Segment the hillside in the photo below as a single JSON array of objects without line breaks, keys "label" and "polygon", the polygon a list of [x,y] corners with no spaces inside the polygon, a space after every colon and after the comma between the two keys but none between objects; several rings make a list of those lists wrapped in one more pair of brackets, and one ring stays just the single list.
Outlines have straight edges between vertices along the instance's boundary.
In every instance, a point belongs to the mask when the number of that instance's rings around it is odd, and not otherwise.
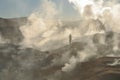
[{"label": "hillside", "polygon": [[25,24],[25,23],[27,19],[26,18],[22,18],[10,19],[6,19],[0,18],[0,34],[4,40],[5,39],[6,39],[13,43],[18,43],[18,42],[22,41],[23,37],[23,36],[19,29],[20,26]]},{"label": "hillside", "polygon": [[[76,41],[72,41],[72,43],[67,45],[63,45],[63,47],[61,47],[46,51],[42,51],[38,48],[26,48],[22,47],[17,43],[21,42],[24,37],[23,36],[19,29],[20,25],[24,25],[27,21],[26,18],[21,18],[19,19],[0,19],[0,33],[3,38],[6,39],[10,40],[10,43],[0,43],[0,80],[120,80],[120,44],[119,40],[120,38],[120,34],[110,31],[103,34],[99,34],[99,33],[93,35],[89,35],[81,37],[81,39]],[[68,22],[64,22],[65,26],[64,28],[69,27],[67,26],[72,24],[73,27],[75,22]],[[117,48],[114,49],[115,46],[114,43],[117,42]],[[79,24],[78,20],[75,25],[79,25]],[[118,36],[115,38],[116,34]]]}]

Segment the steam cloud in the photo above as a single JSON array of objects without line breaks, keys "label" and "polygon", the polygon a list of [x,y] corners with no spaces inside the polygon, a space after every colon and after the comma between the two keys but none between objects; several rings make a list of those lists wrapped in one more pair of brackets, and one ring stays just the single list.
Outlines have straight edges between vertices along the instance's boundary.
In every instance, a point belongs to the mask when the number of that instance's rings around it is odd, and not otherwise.
[{"label": "steam cloud", "polygon": [[[52,1],[44,0],[43,3],[42,8],[42,12],[39,12],[39,11],[32,14],[30,16],[28,19],[28,23],[20,28],[24,36],[24,40],[22,43],[23,46],[26,47],[38,48],[42,50],[47,50],[54,49],[67,44],[68,43],[67,39],[70,33],[71,34],[73,35],[73,41],[81,38],[81,36],[94,34],[99,33],[103,33],[111,31],[118,32],[120,31],[120,27],[119,29],[120,23],[118,22],[120,19],[120,13],[119,15],[120,4],[115,1],[111,2],[113,1],[94,0],[67,0],[72,4],[75,9],[79,11],[82,20],[82,24],[80,24],[80,27],[74,28],[73,29],[67,28],[60,30],[62,25],[61,20],[57,20],[56,16],[60,15],[59,14],[59,12],[56,8],[56,6]],[[88,48],[82,51],[78,52],[77,51],[77,56],[71,56],[71,57],[64,65],[64,67],[62,67],[62,71],[68,71],[73,70],[77,63],[86,61],[93,57],[95,57],[107,55],[107,53],[108,52],[104,51],[106,54],[99,54],[101,53],[96,47],[100,48],[99,47],[96,43],[94,46],[93,42],[88,40],[88,46],[90,46],[85,48]],[[117,46],[118,41],[117,40],[114,40],[114,50],[117,50],[118,48],[118,44]],[[100,39],[99,41],[101,45],[105,45],[105,40],[102,40],[104,39],[100,37],[99,39]],[[114,38],[115,39],[117,38],[117,35],[115,35]],[[92,48],[92,49],[90,48],[91,46]]]},{"label": "steam cloud", "polygon": [[[73,4],[76,10],[77,9],[80,13],[80,14],[85,20],[86,23],[88,20],[88,25],[91,20],[92,19],[96,19],[94,20],[98,19],[105,25],[106,31],[111,30],[111,29],[116,32],[119,32],[120,28],[119,30],[119,24],[120,26],[119,22],[116,22],[120,20],[119,14],[120,4],[118,3],[116,2],[118,1],[113,1],[107,0],[109,1],[99,0],[69,0],[70,3],[74,3]],[[93,28],[93,29],[89,31],[88,29],[88,32],[93,31],[96,33],[97,31],[97,33],[101,31],[103,30],[101,30],[99,31],[98,29],[96,30],[97,27],[93,25],[90,25],[89,28]],[[94,24],[93,22],[92,24]]]},{"label": "steam cloud", "polygon": [[32,13],[28,19],[28,23],[20,28],[24,36],[24,39],[23,44],[25,44],[24,46],[28,47],[28,46],[32,47],[36,47],[40,46],[39,47],[44,45],[46,43],[51,39],[53,38],[55,39],[53,35],[55,35],[55,34],[57,30],[57,26],[58,24],[55,18],[55,17],[58,13],[58,12],[55,7],[57,6],[51,1],[44,0],[41,7],[42,8],[41,12],[42,10],[41,14],[38,10],[38,12],[34,12],[33,15]]},{"label": "steam cloud", "polygon": [[[81,16],[83,20],[83,24],[81,26],[84,28],[82,29],[88,30],[84,33],[87,35],[95,34],[98,33],[102,33],[106,32],[111,31],[119,33],[119,27],[120,25],[118,21],[120,20],[119,14],[120,4],[115,1],[113,2],[109,1],[97,0],[69,0],[69,2],[73,4],[74,8],[79,11],[80,15]],[[77,63],[79,63],[83,61],[83,62],[90,59],[91,58],[95,57],[96,58],[102,56],[104,56],[108,54],[108,55],[112,52],[110,52],[106,54],[105,55],[106,51],[104,52],[100,52],[105,54],[99,54],[99,52],[93,43],[89,43],[89,47],[90,45],[94,45],[94,46],[91,46],[95,49],[87,50],[82,51],[84,52],[78,52],[78,53],[77,57],[73,56],[70,59],[65,65],[62,69],[62,71],[71,71],[75,67]],[[119,35],[115,34],[113,40],[114,38],[113,47],[114,45],[113,50],[116,51],[118,50],[118,36]],[[104,38],[99,36],[99,40],[100,44],[105,45],[107,44],[105,44],[105,40]],[[115,56],[114,52],[111,53]],[[90,47],[86,48],[89,49],[90,49]],[[102,35],[104,35],[103,33]],[[90,51],[92,50],[92,52]],[[86,52],[87,51],[89,52]]]},{"label": "steam cloud", "polygon": [[[24,47],[41,48],[43,50],[47,50],[57,48],[63,45],[69,44],[68,43],[67,39],[70,33],[73,33],[75,35],[74,38],[78,37],[79,35],[80,37],[80,32],[77,28],[73,29],[69,29],[69,28],[62,30],[60,30],[62,25],[62,24],[61,20],[57,20],[57,19],[56,15],[57,16],[59,15],[59,11],[56,8],[56,6],[52,1],[44,0],[42,4],[41,9],[42,12],[37,11],[30,15],[28,19],[28,23],[25,25],[20,27],[20,29],[22,33],[24,36],[24,42],[23,40],[22,45],[24,45]],[[52,46],[54,47],[51,47]]]}]

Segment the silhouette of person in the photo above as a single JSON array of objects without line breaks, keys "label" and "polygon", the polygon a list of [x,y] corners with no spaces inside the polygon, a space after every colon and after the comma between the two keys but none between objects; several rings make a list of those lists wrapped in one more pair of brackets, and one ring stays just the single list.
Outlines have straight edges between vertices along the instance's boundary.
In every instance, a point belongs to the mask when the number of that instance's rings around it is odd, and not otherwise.
[{"label": "silhouette of person", "polygon": [[72,36],[73,35],[69,34],[69,44],[73,43],[72,42]]}]

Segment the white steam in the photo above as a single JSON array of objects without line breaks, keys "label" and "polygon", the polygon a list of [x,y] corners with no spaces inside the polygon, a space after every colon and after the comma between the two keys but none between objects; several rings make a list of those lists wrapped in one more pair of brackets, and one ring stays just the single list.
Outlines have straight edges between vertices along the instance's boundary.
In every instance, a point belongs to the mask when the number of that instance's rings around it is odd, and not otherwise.
[{"label": "white steam", "polygon": [[[41,6],[42,10],[41,11],[43,12],[39,12],[39,11],[32,14],[30,16],[28,19],[28,23],[20,28],[24,36],[24,40],[22,43],[25,47],[40,48],[41,50],[45,50],[54,49],[64,45],[68,44],[68,38],[70,34],[72,34],[73,40],[77,39],[81,37],[81,35],[89,35],[98,33],[102,33],[113,30],[115,32],[119,32],[120,30],[119,28],[120,24],[118,21],[120,20],[119,14],[120,4],[116,3],[115,1],[113,2],[106,1],[100,0],[69,0],[70,3],[73,3],[74,7],[80,12],[80,15],[82,19],[82,25],[81,23],[80,27],[70,28],[62,28],[62,31],[61,28],[62,24],[61,21],[56,18],[59,14],[59,12],[56,8],[56,5],[51,1],[45,0],[44,2],[43,0],[43,5]],[[74,68],[78,62],[83,62],[88,60],[93,57],[101,55],[102,57],[102,54],[97,54],[97,48],[94,46],[92,46],[93,49],[89,48],[91,47],[85,47],[88,48],[83,51],[77,53],[77,56],[71,56],[71,57],[62,69],[62,71],[69,71],[73,69],[75,69]],[[104,39],[100,39],[100,45],[106,45]],[[115,40],[114,41],[115,46],[114,49],[117,50],[117,46],[115,45],[119,42]],[[95,44],[91,43],[89,45],[89,41],[88,40],[88,45],[90,46]]]},{"label": "white steam", "polygon": [[120,65],[120,59],[115,59],[113,63],[109,64],[106,64],[110,66],[115,66]]},{"label": "white steam", "polygon": [[[106,29],[105,31],[108,31],[112,29],[113,31],[118,32],[120,31],[119,27],[120,25],[118,21],[120,20],[120,11],[119,13],[120,8],[120,4],[115,1],[111,1],[107,0],[109,1],[97,0],[69,0],[70,3],[73,3],[75,8],[79,11],[81,16],[84,18],[85,22],[88,22],[88,23],[85,24],[89,24],[89,22],[91,19],[96,19],[94,20],[98,19],[104,24]],[[93,25],[91,26],[87,26],[86,30],[87,28],[91,28],[91,27],[94,29],[92,29],[90,33],[92,32],[93,34],[96,33],[102,32],[104,31],[99,29],[95,26],[93,27]],[[95,24],[93,23],[92,23],[91,24]],[[89,29],[88,32],[89,34]]]},{"label": "white steam", "polygon": [[24,40],[23,42],[24,46],[29,47],[27,46],[32,47],[36,47],[40,46],[39,47],[44,45],[44,44],[50,40],[50,38],[53,38],[53,33],[55,36],[56,30],[57,32],[57,28],[56,26],[58,25],[56,20],[55,17],[58,13],[58,12],[55,7],[56,5],[51,1],[44,0],[42,5],[41,8],[42,6],[41,14],[39,11],[32,14],[30,16],[28,19],[28,23],[20,28],[24,36]]},{"label": "white steam", "polygon": [[94,49],[90,48],[91,47],[93,46],[88,46],[84,49],[86,50],[78,51],[76,56],[72,55],[74,56],[70,56],[72,57],[68,60],[68,62],[64,64],[64,67],[62,67],[62,71],[66,72],[70,72],[71,71],[75,68],[78,63],[81,64],[79,63],[85,62],[95,57],[97,57],[97,55],[100,55],[95,52],[96,51],[94,47]]},{"label": "white steam", "polygon": [[42,4],[41,9],[42,12],[40,12],[38,11],[30,15],[30,17],[28,19],[28,23],[25,25],[20,27],[20,29],[22,33],[24,36],[24,42],[23,40],[22,44],[24,47],[28,47],[39,48],[43,50],[47,50],[57,48],[64,45],[68,44],[68,36],[73,33],[74,37],[73,39],[78,38],[76,37],[80,36],[80,32],[79,29],[73,28],[75,29],[71,29],[67,28],[63,30],[60,30],[62,25],[61,21],[56,19],[59,14],[59,12],[56,8],[56,6],[52,1],[44,0]]},{"label": "white steam", "polygon": [[116,32],[119,32],[120,30],[119,28],[120,24],[118,21],[120,20],[119,13],[119,11],[120,7],[118,3],[106,1],[100,0],[69,0],[70,3],[73,3],[74,7],[80,12],[80,15],[82,19],[82,23],[81,23],[80,27],[69,28],[65,28],[61,30],[60,31],[62,25],[61,20],[58,20],[57,17],[59,14],[59,10],[56,9],[56,5],[50,0],[44,0],[41,6],[39,7],[41,7],[40,11],[35,12],[29,16],[27,24],[21,27],[20,26],[21,31],[24,36],[24,41],[21,43],[26,47],[40,48],[43,50],[47,50],[57,48],[62,46],[68,44],[68,38],[69,34],[72,34],[73,40],[77,39],[81,37],[81,35],[90,35],[98,33],[104,33],[104,32],[112,30]]},{"label": "white steam", "polygon": [[[120,11],[119,13],[120,8],[120,4],[119,4],[114,1],[113,2],[100,0],[69,0],[70,4],[71,2],[75,8],[75,9],[79,11],[81,18],[82,16],[83,24],[80,26],[84,27],[82,28],[88,31],[85,32],[86,35],[90,35],[93,34],[91,35],[98,33],[102,33],[110,31],[117,32],[119,33],[120,29],[119,28],[120,25],[118,21],[120,20]],[[77,63],[82,62],[89,60],[94,57],[96,58],[101,56],[105,56],[105,54],[102,55],[102,54],[97,53],[98,51],[91,49],[89,48],[90,47],[86,48],[91,50],[86,50],[79,52],[78,52],[77,56],[72,56],[62,69],[62,71],[68,72],[72,70],[76,67]],[[113,51],[118,51],[118,37],[116,33],[113,38],[114,38],[113,47]],[[99,45],[106,45],[104,39],[105,38],[102,38]],[[110,65],[114,65],[118,64],[118,60],[116,61],[114,61],[116,62]],[[93,46],[94,49],[98,49],[97,48]],[[88,44],[91,45],[93,44]]]}]

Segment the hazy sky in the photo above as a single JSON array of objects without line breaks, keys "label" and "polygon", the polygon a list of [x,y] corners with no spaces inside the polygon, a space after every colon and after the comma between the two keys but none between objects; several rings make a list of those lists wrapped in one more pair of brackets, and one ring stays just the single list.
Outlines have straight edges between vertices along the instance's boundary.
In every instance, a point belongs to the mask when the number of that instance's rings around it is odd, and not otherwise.
[{"label": "hazy sky", "polygon": [[[0,17],[7,18],[22,17],[30,15],[30,14],[38,8],[39,8],[40,5],[42,0],[0,0]],[[56,4],[58,9],[62,10],[61,14],[60,12],[60,18],[67,18],[74,17],[78,17],[78,12],[75,10],[74,9],[69,3],[68,0],[51,0]]]}]

